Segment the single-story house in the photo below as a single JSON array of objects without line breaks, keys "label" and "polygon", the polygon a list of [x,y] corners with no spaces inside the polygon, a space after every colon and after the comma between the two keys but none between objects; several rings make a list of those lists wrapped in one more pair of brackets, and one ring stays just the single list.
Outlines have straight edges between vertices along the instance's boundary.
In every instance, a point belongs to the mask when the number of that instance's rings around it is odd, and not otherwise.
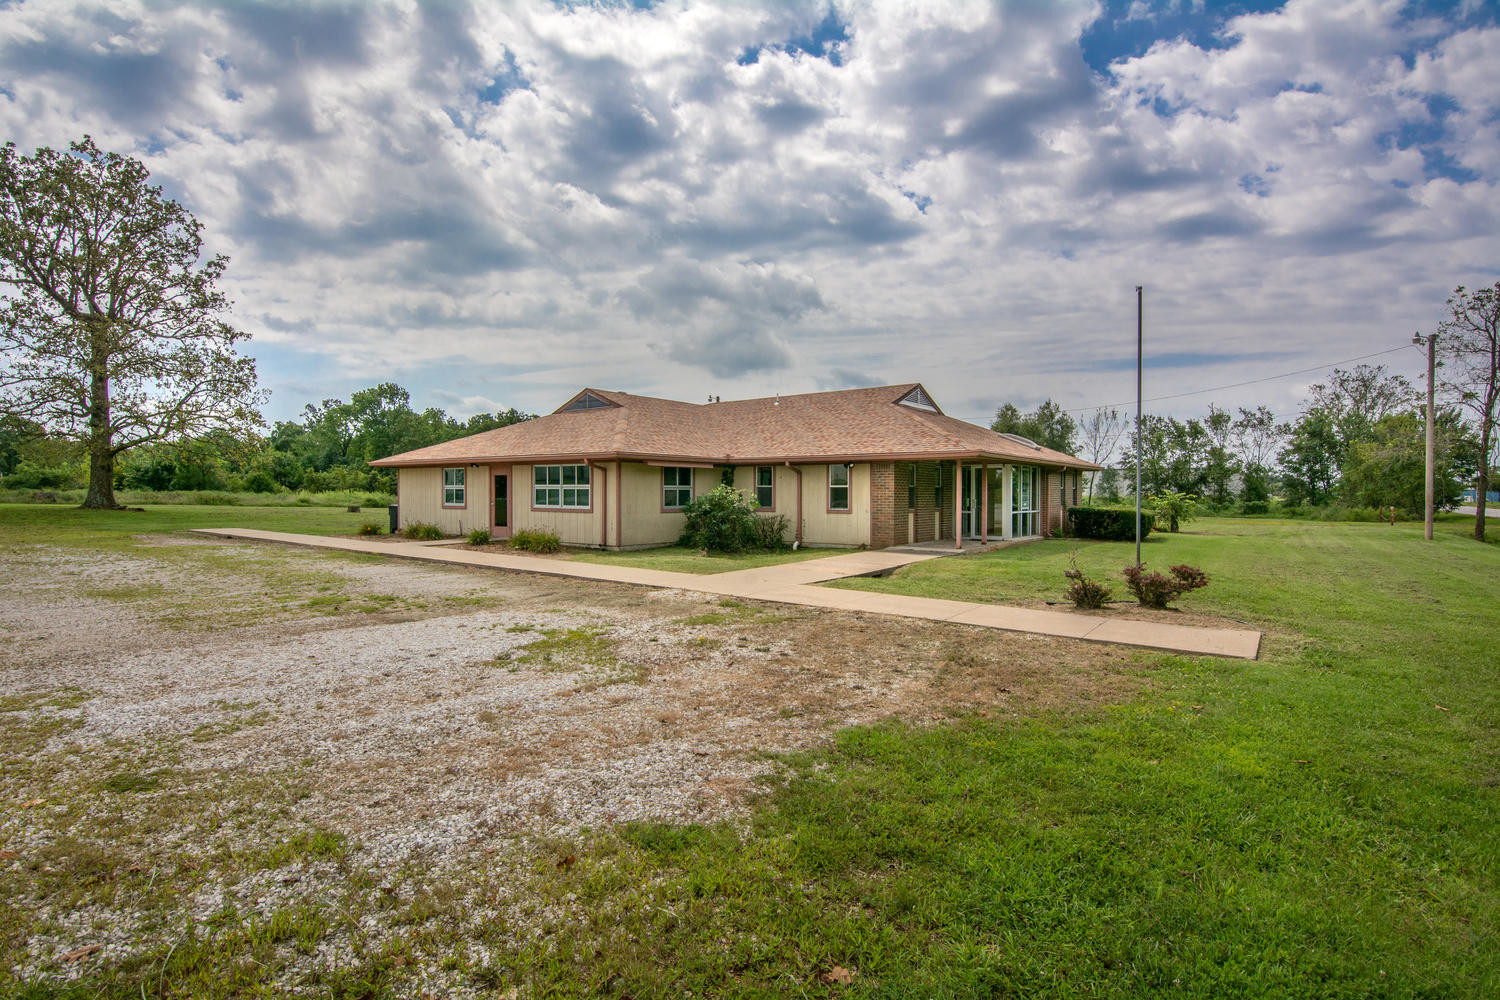
[{"label": "single-story house", "polygon": [[484,527],[500,539],[519,529],[551,530],[567,545],[629,550],[671,544],[684,527],[683,505],[726,481],[749,495],[762,513],[787,516],[787,537],[809,546],[883,547],[922,541],[1043,537],[1061,530],[1065,507],[1078,502],[1080,472],[1100,468],[1092,463],[947,416],[920,384],[911,384],[697,404],[590,388],[582,390],[550,415],[373,461],[376,466],[397,468],[400,523],[428,522],[453,535]]}]

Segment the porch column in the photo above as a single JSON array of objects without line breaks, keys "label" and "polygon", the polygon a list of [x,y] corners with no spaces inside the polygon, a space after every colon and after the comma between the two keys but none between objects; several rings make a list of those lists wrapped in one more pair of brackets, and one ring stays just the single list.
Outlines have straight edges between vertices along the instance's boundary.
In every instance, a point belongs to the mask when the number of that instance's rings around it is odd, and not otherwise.
[{"label": "porch column", "polygon": [[982,543],[987,544],[988,540],[988,520],[990,512],[988,477],[988,463],[981,463],[980,513],[980,534]]},{"label": "porch column", "polygon": [[954,511],[955,521],[955,549],[962,550],[962,524],[961,517],[963,506],[963,466],[961,460],[955,460],[955,488],[954,493],[955,507]]}]

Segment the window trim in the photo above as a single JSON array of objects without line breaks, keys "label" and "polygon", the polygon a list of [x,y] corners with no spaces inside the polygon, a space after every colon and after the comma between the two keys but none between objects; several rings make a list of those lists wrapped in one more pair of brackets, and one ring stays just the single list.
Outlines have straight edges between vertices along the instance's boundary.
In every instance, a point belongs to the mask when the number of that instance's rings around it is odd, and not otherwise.
[{"label": "window trim", "polygon": [[[445,509],[467,509],[466,467],[460,466],[456,467],[443,467],[441,474],[441,492],[442,500],[441,507]],[[461,498],[459,502],[448,502],[449,490],[455,491],[457,496]],[[449,472],[457,472],[458,482],[450,485],[448,478]]]},{"label": "window trim", "polygon": [[[825,496],[827,505],[826,512],[830,514],[853,514],[853,463],[830,463],[825,466],[825,474],[827,479]],[[833,505],[833,496],[832,492],[836,488],[846,490],[846,507],[836,509]],[[836,487],[832,480],[832,469],[839,466],[846,470],[846,484]]]},{"label": "window trim", "polygon": [[[685,488],[688,490],[689,502],[696,497],[696,481],[695,468],[690,466],[661,466],[659,496],[661,513],[681,513],[686,505],[668,506],[666,500],[666,493],[667,489],[680,490]],[[688,475],[688,486],[684,487],[679,483],[669,487],[666,482],[667,470],[687,471]]]},{"label": "window trim", "polygon": [[[757,511],[767,511],[774,512],[776,508],[775,502],[776,498],[775,466],[752,466],[754,497]],[[762,488],[759,483],[759,472],[763,469],[768,470],[770,474],[770,482],[768,488],[771,492],[771,503],[767,505],[760,505],[760,492]]]},{"label": "window trim", "polygon": [[[592,467],[587,463],[546,463],[531,465],[532,481],[529,487],[529,498],[530,510],[535,511],[570,513],[593,513]],[[582,487],[588,490],[589,500],[588,506],[536,505],[536,469],[559,468],[559,484],[555,487],[559,490],[560,500],[563,487],[561,483],[561,470],[567,467],[580,468],[589,470],[589,483]],[[547,489],[553,488],[551,484],[543,484],[542,488]],[[576,482],[570,487],[576,491],[579,487]]]}]

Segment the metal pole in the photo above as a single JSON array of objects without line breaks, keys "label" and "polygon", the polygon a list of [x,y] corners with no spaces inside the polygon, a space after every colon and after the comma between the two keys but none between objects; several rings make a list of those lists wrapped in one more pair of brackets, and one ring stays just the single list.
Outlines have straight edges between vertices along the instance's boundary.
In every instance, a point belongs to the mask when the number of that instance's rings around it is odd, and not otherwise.
[{"label": "metal pole", "polygon": [[1431,541],[1434,537],[1435,414],[1434,405],[1435,345],[1437,334],[1427,336],[1428,355],[1425,466],[1425,539]]},{"label": "metal pole", "polygon": [[1142,525],[1141,494],[1142,402],[1142,347],[1143,341],[1142,324],[1142,308],[1143,286],[1136,286],[1137,298],[1137,401],[1135,426],[1136,460],[1136,472],[1135,493],[1136,565],[1141,566],[1141,529]]}]

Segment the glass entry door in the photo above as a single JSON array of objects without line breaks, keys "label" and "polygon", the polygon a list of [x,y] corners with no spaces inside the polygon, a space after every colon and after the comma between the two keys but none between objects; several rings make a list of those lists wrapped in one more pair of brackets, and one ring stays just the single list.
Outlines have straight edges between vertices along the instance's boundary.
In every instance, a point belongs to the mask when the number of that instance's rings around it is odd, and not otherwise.
[{"label": "glass entry door", "polygon": [[495,472],[492,468],[493,478],[492,509],[492,535],[497,538],[509,538],[511,533],[510,520],[509,470],[507,466],[504,472]]},{"label": "glass entry door", "polygon": [[979,538],[982,525],[980,515],[983,496],[983,468],[979,466],[966,466],[963,470],[962,483],[963,487],[962,506],[962,538]]}]

